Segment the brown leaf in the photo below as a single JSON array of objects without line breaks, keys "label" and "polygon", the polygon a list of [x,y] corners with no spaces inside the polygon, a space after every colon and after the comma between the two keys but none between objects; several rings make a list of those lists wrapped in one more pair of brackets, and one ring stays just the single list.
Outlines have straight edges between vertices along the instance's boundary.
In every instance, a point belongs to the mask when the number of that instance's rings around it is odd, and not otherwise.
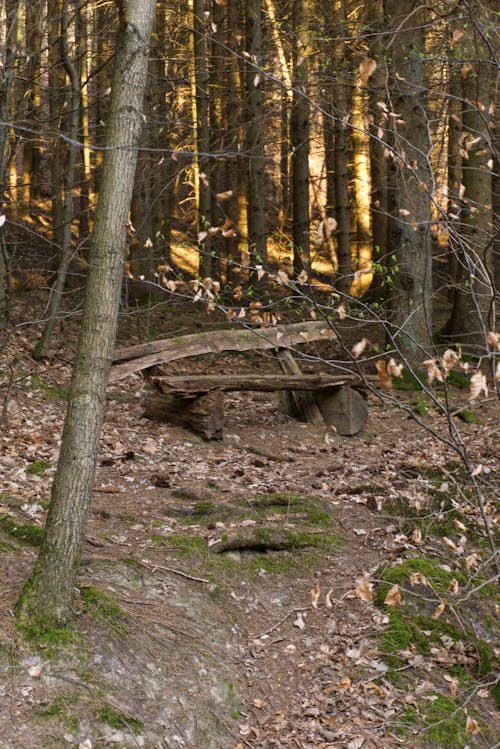
[{"label": "brown leaf", "polygon": [[366,576],[362,576],[356,580],[356,586],[355,593],[357,597],[363,600],[368,603],[370,603],[372,599],[372,590],[373,584],[369,582],[368,578]]},{"label": "brown leaf", "polygon": [[448,588],[448,592],[453,595],[458,595],[460,591],[459,586],[458,580],[454,578],[450,581],[450,583]]},{"label": "brown leaf", "polygon": [[386,388],[393,388],[392,378],[387,372],[387,366],[385,361],[381,359],[375,362],[375,366],[377,370],[378,377],[381,385]]},{"label": "brown leaf", "polygon": [[362,338],[360,341],[353,345],[351,349],[351,353],[353,358],[357,359],[365,350],[370,341],[366,338]]},{"label": "brown leaf", "polygon": [[443,599],[436,608],[431,617],[431,619],[436,620],[440,618],[446,607],[446,603]]},{"label": "brown leaf", "polygon": [[500,352],[500,335],[494,331],[490,331],[487,338],[489,346],[493,349]]},{"label": "brown leaf", "polygon": [[363,85],[367,84],[370,77],[373,74],[377,67],[376,61],[370,58],[366,58],[360,62],[359,69],[359,75],[360,81]]},{"label": "brown leaf", "polygon": [[465,730],[466,734],[470,734],[475,735],[479,733],[480,732],[480,728],[476,720],[475,720],[469,716],[467,716],[466,726]]},{"label": "brown leaf", "polygon": [[401,378],[404,366],[403,364],[398,362],[393,358],[391,357],[387,364],[387,374],[392,377]]},{"label": "brown leaf", "polygon": [[482,393],[486,398],[488,395],[488,386],[486,381],[486,377],[480,370],[476,370],[472,376],[470,382],[469,397],[471,401],[477,399]]},{"label": "brown leaf", "polygon": [[442,366],[445,372],[446,377],[451,369],[459,363],[459,357],[457,353],[451,349],[447,349],[444,353],[441,359]]},{"label": "brown leaf", "polygon": [[431,385],[436,380],[443,383],[443,376],[441,370],[437,364],[436,359],[430,359],[422,362],[422,365],[427,368],[427,374],[428,384]]},{"label": "brown leaf", "polygon": [[337,312],[339,316],[340,320],[344,320],[346,317],[346,308],[344,303],[341,303],[337,309]]},{"label": "brown leaf", "polygon": [[316,582],[311,590],[311,604],[313,609],[317,610],[321,591],[320,588],[319,582]]},{"label": "brown leaf", "polygon": [[420,572],[413,572],[410,576],[410,582],[411,586],[420,585],[424,585],[422,586],[428,587],[429,584],[424,574]]},{"label": "brown leaf", "polygon": [[386,596],[384,600],[384,604],[388,606],[394,606],[399,605],[402,601],[402,596],[398,585],[396,583],[389,591]]},{"label": "brown leaf", "polygon": [[459,683],[458,678],[445,674],[443,678],[449,683],[450,693],[450,694],[453,699],[456,697],[457,693],[458,685]]},{"label": "brown leaf", "polygon": [[216,194],[216,201],[219,202],[223,202],[228,200],[232,198],[234,194],[235,193],[231,190],[227,190]]},{"label": "brown leaf", "polygon": [[452,540],[447,537],[442,537],[442,540],[443,544],[453,551],[457,551],[457,547],[453,540]]}]

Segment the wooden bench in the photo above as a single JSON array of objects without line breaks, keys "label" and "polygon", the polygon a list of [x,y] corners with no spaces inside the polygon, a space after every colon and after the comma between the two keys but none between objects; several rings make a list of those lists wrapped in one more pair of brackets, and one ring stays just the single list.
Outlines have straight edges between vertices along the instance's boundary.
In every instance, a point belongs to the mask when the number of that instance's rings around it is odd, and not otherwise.
[{"label": "wooden bench", "polygon": [[308,402],[297,407],[296,402],[282,404],[282,410],[314,423],[332,425],[340,435],[352,435],[357,433],[366,421],[368,413],[365,399],[360,391],[362,386],[358,378],[320,374],[305,375],[250,374],[243,375],[193,375],[152,377],[150,382],[154,389],[148,399],[145,416],[184,426],[207,439],[223,440],[225,418],[224,409],[224,393],[243,390],[267,392],[282,391],[300,393],[303,399],[309,394]]},{"label": "wooden bench", "polygon": [[[335,338],[334,333],[322,323],[310,322],[264,329],[226,330],[195,334],[143,344],[117,351],[110,378],[111,383],[132,372],[146,370],[150,387],[145,417],[182,425],[207,439],[222,440],[224,433],[224,393],[245,390],[283,393],[280,409],[289,415],[316,425],[333,426],[340,435],[354,435],[363,427],[368,415],[363,383],[360,378],[350,373],[337,375],[331,373],[303,374],[291,352],[298,343]],[[274,348],[282,373],[268,374],[253,373],[234,375],[170,375],[158,373],[158,365],[191,356],[228,350],[243,351]]]}]

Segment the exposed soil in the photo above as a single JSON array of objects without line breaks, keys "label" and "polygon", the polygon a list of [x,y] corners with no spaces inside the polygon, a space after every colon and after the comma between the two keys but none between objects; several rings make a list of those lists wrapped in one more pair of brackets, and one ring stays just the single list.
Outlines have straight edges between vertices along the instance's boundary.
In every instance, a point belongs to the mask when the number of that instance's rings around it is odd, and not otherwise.
[{"label": "exposed soil", "polygon": [[[38,645],[27,642],[15,628],[14,605],[38,551],[31,541],[0,525],[0,567],[4,581],[0,590],[0,749],[124,747],[213,749],[343,747],[349,749],[402,746],[492,747],[497,717],[490,691],[492,671],[479,675],[467,641],[460,653],[471,678],[453,696],[461,728],[454,744],[422,729],[431,722],[421,703],[433,705],[449,692],[459,647],[446,642],[425,657],[411,646],[401,656],[398,680],[380,647],[389,622],[389,606],[378,605],[374,595],[387,567],[415,557],[435,557],[453,575],[474,552],[479,558],[470,575],[488,577],[487,549],[472,502],[464,550],[445,545],[434,504],[436,485],[429,476],[440,476],[442,494],[461,487],[456,455],[402,411],[370,395],[368,423],[357,437],[340,438],[282,416],[273,393],[236,393],[228,396],[226,436],[223,442],[204,442],[180,428],[143,419],[145,388],[140,376],[111,387],[76,599],[76,624],[70,632]],[[2,479],[0,518],[11,517],[18,526],[43,525],[57,455],[65,404],[59,391],[68,385],[69,366],[45,368],[29,360],[24,341],[13,341],[18,357],[1,437],[0,468]],[[492,397],[475,409],[482,423],[459,425],[474,457],[493,480],[498,469],[498,408]],[[229,356],[191,362],[189,371],[234,371],[273,366],[269,359]],[[475,628],[494,646],[493,605],[487,616],[476,616]],[[406,516],[427,518],[422,539],[411,532]],[[265,544],[271,533],[288,538],[289,548],[270,550]],[[421,418],[446,435],[446,420],[434,412]],[[4,351],[4,395],[14,351]],[[255,535],[263,540],[261,548],[241,549]],[[229,538],[241,541],[222,553],[216,546]],[[412,401],[416,394],[396,391],[395,400]],[[468,393],[456,390],[457,403],[466,403]],[[407,721],[409,707],[416,711],[415,722]],[[466,724],[468,713],[480,728]]]}]

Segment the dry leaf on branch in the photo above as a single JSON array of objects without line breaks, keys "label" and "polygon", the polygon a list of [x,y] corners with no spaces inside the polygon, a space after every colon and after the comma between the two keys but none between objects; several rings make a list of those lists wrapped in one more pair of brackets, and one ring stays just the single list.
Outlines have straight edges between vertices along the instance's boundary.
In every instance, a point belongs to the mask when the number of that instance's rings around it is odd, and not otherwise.
[{"label": "dry leaf on branch", "polygon": [[359,75],[360,81],[363,85],[367,84],[369,79],[376,69],[377,68],[377,64],[375,60],[370,58],[366,58],[360,62],[359,67]]},{"label": "dry leaf on branch", "polygon": [[497,332],[491,331],[490,331],[487,338],[489,346],[493,349],[500,352],[500,336]]},{"label": "dry leaf on branch", "polygon": [[388,606],[394,606],[399,605],[402,601],[402,597],[400,589],[396,583],[389,591],[386,596],[384,600],[384,604]]},{"label": "dry leaf on branch", "polygon": [[470,384],[469,397],[471,401],[476,400],[482,393],[486,398],[488,395],[488,386],[486,381],[486,377],[480,370],[476,370],[471,377]]},{"label": "dry leaf on branch", "polygon": [[357,358],[363,353],[370,342],[367,338],[362,338],[360,341],[353,345],[351,352],[353,358]]},{"label": "dry leaf on branch", "polygon": [[376,360],[375,365],[380,383],[382,387],[389,388],[393,388],[392,378],[387,372],[387,365],[385,361],[381,359],[377,361]]},{"label": "dry leaf on branch", "polygon": [[447,376],[452,369],[459,363],[460,359],[457,353],[451,349],[447,349],[444,353],[441,359],[442,366],[446,376]]},{"label": "dry leaf on branch", "polygon": [[427,374],[428,384],[432,385],[435,379],[440,382],[443,382],[443,376],[441,370],[437,364],[436,359],[430,359],[422,362],[422,365],[427,368]]},{"label": "dry leaf on branch", "polygon": [[397,362],[392,356],[387,363],[386,371],[389,376],[398,378],[402,378],[402,375],[404,367],[403,363]]}]

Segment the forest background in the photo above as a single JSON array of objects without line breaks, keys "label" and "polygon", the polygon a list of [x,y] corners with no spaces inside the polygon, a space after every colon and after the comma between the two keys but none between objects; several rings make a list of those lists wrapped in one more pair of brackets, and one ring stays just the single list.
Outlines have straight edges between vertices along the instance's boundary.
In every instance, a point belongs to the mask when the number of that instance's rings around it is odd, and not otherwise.
[{"label": "forest background", "polygon": [[[308,318],[323,320],[339,337],[341,357],[327,364],[353,367],[364,376],[375,363],[381,387],[392,388],[392,378],[404,374],[426,393],[435,411],[445,417],[445,435],[428,423],[429,431],[458,454],[467,476],[490,555],[484,564],[496,568],[492,477],[472,455],[455,417],[470,418],[450,399],[451,375],[465,378],[470,405],[498,391],[500,342],[494,327],[500,268],[498,237],[498,19],[493,3],[442,3],[423,7],[414,2],[369,2],[364,6],[340,2],[192,2],[156,4],[141,134],[130,215],[122,227],[128,234],[122,306],[127,318],[137,320],[136,339],[154,337],[175,303],[198,302],[203,325],[273,326],[279,322]],[[33,360],[48,362],[71,325],[81,316],[82,292],[89,267],[94,209],[104,195],[103,156],[112,150],[107,135],[116,29],[127,27],[127,4],[7,0],[2,5],[2,63],[0,133],[1,204],[0,315],[7,341],[14,331],[30,330]],[[4,418],[15,381],[14,364],[5,380]],[[402,406],[418,418],[418,408]]]}]

